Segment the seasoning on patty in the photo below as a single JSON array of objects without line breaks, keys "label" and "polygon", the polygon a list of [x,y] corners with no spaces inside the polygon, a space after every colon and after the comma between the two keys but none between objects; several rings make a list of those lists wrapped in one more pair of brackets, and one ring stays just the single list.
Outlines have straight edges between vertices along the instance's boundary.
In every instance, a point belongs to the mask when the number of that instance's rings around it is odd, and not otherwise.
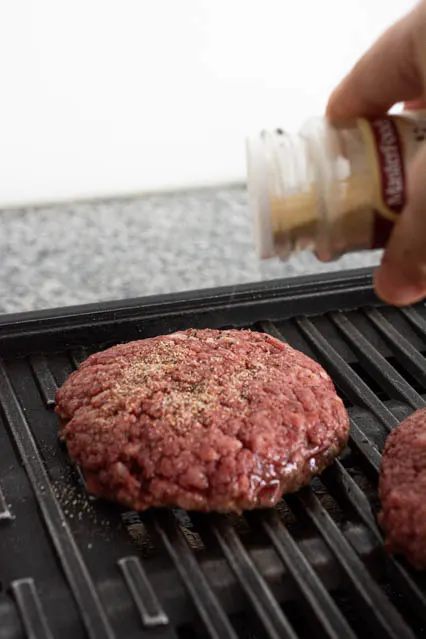
[{"label": "seasoning on patty", "polygon": [[202,511],[238,511],[275,505],[283,493],[296,491],[324,468],[342,449],[348,439],[349,423],[347,413],[328,375],[318,363],[269,335],[245,330],[205,330],[184,331],[116,346],[91,356],[67,379],[56,395],[56,411],[61,421],[61,433],[71,457],[82,469],[90,492],[141,511],[152,506],[170,506]]}]

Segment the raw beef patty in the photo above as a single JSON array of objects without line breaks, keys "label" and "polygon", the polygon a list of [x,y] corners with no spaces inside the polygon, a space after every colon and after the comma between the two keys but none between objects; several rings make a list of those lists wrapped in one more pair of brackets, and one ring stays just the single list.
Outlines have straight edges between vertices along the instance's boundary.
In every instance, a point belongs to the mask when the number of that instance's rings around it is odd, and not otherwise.
[{"label": "raw beef patty", "polygon": [[390,552],[405,554],[408,560],[418,569],[426,569],[426,408],[417,411],[400,424],[387,438],[382,459],[379,485],[382,508],[379,519],[386,534],[386,545]]},{"label": "raw beef patty", "polygon": [[205,330],[184,331],[116,346],[91,356],[66,381],[56,394],[56,411],[61,421],[61,433],[71,457],[82,469],[90,492],[140,510],[153,506],[172,506],[201,511],[237,511],[274,505],[283,493],[295,491],[323,469],[344,446],[348,438],[349,422],[346,411],[328,375],[318,363],[271,336],[246,330]]}]

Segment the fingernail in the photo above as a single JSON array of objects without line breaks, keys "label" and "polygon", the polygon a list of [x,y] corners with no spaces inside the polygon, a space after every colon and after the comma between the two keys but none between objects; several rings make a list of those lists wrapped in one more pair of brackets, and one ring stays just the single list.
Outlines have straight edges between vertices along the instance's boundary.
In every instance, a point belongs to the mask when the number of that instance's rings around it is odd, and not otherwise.
[{"label": "fingernail", "polygon": [[411,281],[401,272],[392,266],[386,265],[379,268],[376,272],[374,281],[376,293],[384,302],[397,306],[406,306],[414,303],[422,299],[426,296],[426,290],[425,286],[420,285]]}]

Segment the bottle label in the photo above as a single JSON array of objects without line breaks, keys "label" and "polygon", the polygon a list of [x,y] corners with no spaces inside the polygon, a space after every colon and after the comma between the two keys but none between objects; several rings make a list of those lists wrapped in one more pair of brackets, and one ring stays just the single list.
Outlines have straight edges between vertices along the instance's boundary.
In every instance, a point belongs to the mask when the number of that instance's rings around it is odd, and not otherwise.
[{"label": "bottle label", "polygon": [[405,207],[407,191],[406,167],[421,145],[426,138],[426,114],[418,113],[406,113],[400,116],[386,116],[367,121],[363,119],[359,121],[368,155],[369,167],[375,186],[373,205],[374,217],[373,248],[383,247],[389,236],[395,223]]},{"label": "bottle label", "polygon": [[384,216],[396,220],[397,215],[401,213],[405,204],[406,192],[406,184],[404,164],[401,141],[400,141],[398,129],[395,122],[389,118],[382,118],[371,121],[371,127],[375,140],[375,145],[377,156],[377,162],[380,175],[378,211]]},{"label": "bottle label", "polygon": [[373,205],[378,214],[394,222],[402,211],[405,204],[406,194],[406,182],[402,144],[396,122],[390,117],[382,117],[370,121],[361,120],[360,124],[362,128],[367,149],[369,153],[370,169],[374,179],[375,187],[375,200]]}]

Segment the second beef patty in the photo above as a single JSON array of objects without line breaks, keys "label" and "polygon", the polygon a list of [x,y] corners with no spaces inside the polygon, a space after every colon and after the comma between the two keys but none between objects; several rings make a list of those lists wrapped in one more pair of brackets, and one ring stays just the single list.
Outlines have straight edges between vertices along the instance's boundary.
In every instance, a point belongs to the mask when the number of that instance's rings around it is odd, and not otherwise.
[{"label": "second beef patty", "polygon": [[389,551],[405,555],[415,568],[426,569],[426,409],[420,409],[405,420],[388,436],[383,453],[380,476],[379,487],[382,509],[378,519],[386,533],[386,546]]}]

